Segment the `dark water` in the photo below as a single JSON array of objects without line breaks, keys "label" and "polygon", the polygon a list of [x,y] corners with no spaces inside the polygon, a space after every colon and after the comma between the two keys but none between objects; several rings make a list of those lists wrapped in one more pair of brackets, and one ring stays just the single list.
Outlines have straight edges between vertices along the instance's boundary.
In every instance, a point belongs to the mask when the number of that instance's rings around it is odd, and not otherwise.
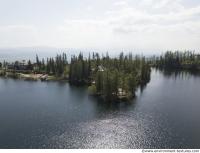
[{"label": "dark water", "polygon": [[31,82],[19,80],[7,79],[0,79],[0,148],[200,148],[200,76],[196,74],[185,73],[173,73],[157,71],[153,70],[150,83],[143,89],[143,92],[138,91],[136,99],[129,103],[123,103],[111,104],[102,102],[88,96],[85,88],[70,87],[67,83],[45,82]]}]

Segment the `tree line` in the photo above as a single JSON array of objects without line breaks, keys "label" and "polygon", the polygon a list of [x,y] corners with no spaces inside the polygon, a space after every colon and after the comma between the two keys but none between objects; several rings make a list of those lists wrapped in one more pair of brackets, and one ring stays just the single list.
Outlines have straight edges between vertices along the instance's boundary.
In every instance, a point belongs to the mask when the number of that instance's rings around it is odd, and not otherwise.
[{"label": "tree line", "polygon": [[200,54],[198,54],[193,51],[187,51],[181,52],[183,51],[177,51],[173,52],[171,51],[167,51],[165,54],[158,57],[155,56],[151,58],[151,64],[159,68],[178,69],[185,69],[196,70],[200,69]]},{"label": "tree line", "polygon": [[106,56],[102,55],[101,58],[98,53],[93,53],[91,58],[91,55],[87,58],[84,59],[82,53],[77,56],[72,56],[71,61],[69,75],[69,81],[71,84],[80,85],[86,84],[89,85],[89,90],[91,94],[103,97],[105,99],[110,101],[115,100],[119,98],[130,98],[135,96],[135,91],[138,86],[142,84],[146,84],[150,79],[150,68],[149,64],[144,57],[136,56],[134,58],[132,54],[126,55],[123,53],[120,54],[119,57],[112,58],[107,54]]},{"label": "tree line", "polygon": [[40,59],[37,54],[36,57],[35,62],[33,62],[30,60],[29,59],[27,63],[20,62],[18,61],[12,62],[14,63],[9,63],[5,61],[2,64],[0,61],[0,68],[6,70],[12,70],[15,72],[16,70],[20,71],[20,70],[24,72],[31,73],[41,73],[45,74],[54,75],[58,77],[66,77],[69,65],[67,60],[67,56],[66,53],[62,53],[64,54],[58,54],[55,58],[51,57],[50,58],[46,58],[46,61],[44,58]]},{"label": "tree line", "polygon": [[[88,55],[88,57],[84,57],[82,53],[78,55],[73,55],[69,61],[67,60],[67,56],[65,53],[58,55],[54,58],[41,59],[36,55],[35,63],[29,60],[26,65],[26,71],[33,73],[40,73],[52,75],[63,78],[68,79],[71,85],[87,85],[89,90],[92,95],[100,96],[109,101],[114,100],[120,98],[135,97],[135,92],[138,86],[145,84],[150,81],[150,71],[151,71],[149,63],[143,56],[134,56],[130,53],[131,54],[126,55],[122,53],[117,57],[110,57],[108,53],[105,55],[100,56],[98,53],[93,53]],[[20,65],[20,62],[16,61],[13,65],[13,69]],[[0,67],[6,68],[7,62],[0,63]]]},{"label": "tree line", "polygon": [[53,57],[49,58],[46,59],[46,63],[44,59],[40,60],[37,54],[36,56],[36,60],[35,67],[34,71],[38,73],[44,73],[54,75],[59,77],[64,76],[68,75],[67,74],[67,70],[68,66],[67,56],[66,53],[62,53],[64,54],[57,55],[54,59]]}]

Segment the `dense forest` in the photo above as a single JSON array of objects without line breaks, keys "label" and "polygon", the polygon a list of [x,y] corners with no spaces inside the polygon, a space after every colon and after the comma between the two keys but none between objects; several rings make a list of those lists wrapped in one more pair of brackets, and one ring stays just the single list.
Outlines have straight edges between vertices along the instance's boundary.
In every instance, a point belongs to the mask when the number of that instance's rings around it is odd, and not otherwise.
[{"label": "dense forest", "polygon": [[98,53],[93,53],[86,58],[81,52],[78,56],[73,55],[69,61],[67,60],[67,56],[65,53],[58,55],[54,58],[40,59],[37,54],[35,62],[30,61],[26,62],[21,62],[17,61],[11,64],[5,61],[2,63],[0,63],[1,75],[7,74],[9,72],[16,74],[22,73],[31,74],[43,74],[57,78],[68,80],[71,85],[76,85],[78,86],[87,85],[89,90],[90,94],[100,97],[108,101],[134,98],[136,89],[141,85],[148,83],[150,79],[150,66],[145,57],[137,56],[133,56],[132,54],[124,55],[124,53],[120,53],[118,57],[111,58],[108,54],[100,56]]},{"label": "dense forest", "polygon": [[108,54],[105,56],[100,57],[98,53],[93,53],[92,58],[91,58],[90,54],[88,59],[84,59],[81,53],[78,57],[74,56],[71,59],[70,69],[69,74],[69,82],[72,84],[79,85],[88,84],[90,93],[94,95],[103,97],[105,99],[110,101],[118,99],[130,98],[135,96],[135,91],[138,86],[142,84],[146,84],[150,79],[150,67],[148,63],[144,57],[135,56],[134,58],[132,54],[126,55],[122,53],[116,58],[110,58]]},{"label": "dense forest", "polygon": [[17,78],[21,75],[26,74],[43,74],[40,79],[47,80],[50,78],[54,78],[56,80],[68,80],[71,85],[82,86],[88,86],[88,89],[91,95],[97,96],[109,101],[125,99],[129,99],[135,96],[135,92],[138,87],[144,85],[150,81],[151,66],[162,69],[175,69],[200,70],[200,54],[195,54],[195,52],[189,51],[183,52],[179,51],[174,52],[168,51],[160,56],[154,56],[147,59],[142,56],[134,56],[130,53],[126,55],[122,52],[119,56],[115,57],[110,57],[108,54],[100,56],[98,53],[94,53],[90,54],[85,58],[81,52],[79,55],[74,55],[68,60],[65,53],[50,58],[44,59],[40,59],[37,54],[34,62],[28,60],[27,62],[23,61],[16,61],[12,63],[4,62],[0,63],[0,76],[6,76],[10,75]]},{"label": "dense forest", "polygon": [[196,70],[200,70],[200,54],[197,54],[193,51],[183,51],[185,52],[178,51],[174,52],[170,51],[167,51],[165,54],[158,57],[155,56],[151,58],[151,64],[156,67],[158,68],[175,69],[181,69]]}]

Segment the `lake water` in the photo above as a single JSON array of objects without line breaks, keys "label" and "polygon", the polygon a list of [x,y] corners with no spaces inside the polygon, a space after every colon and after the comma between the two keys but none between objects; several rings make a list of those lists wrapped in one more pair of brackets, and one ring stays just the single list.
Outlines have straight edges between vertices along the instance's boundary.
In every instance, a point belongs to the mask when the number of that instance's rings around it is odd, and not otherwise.
[{"label": "lake water", "polygon": [[138,90],[136,99],[128,103],[106,103],[88,96],[86,88],[72,87],[66,83],[50,82],[35,82],[0,78],[0,148],[139,148],[200,148],[200,75],[183,72],[181,73],[174,73],[152,70],[151,79],[150,83],[144,88]]}]

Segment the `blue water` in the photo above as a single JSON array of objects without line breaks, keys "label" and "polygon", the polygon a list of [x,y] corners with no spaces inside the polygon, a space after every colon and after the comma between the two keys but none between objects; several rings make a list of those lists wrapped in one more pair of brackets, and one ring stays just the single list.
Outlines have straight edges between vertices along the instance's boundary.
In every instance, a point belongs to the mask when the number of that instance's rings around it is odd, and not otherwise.
[{"label": "blue water", "polygon": [[171,73],[152,70],[151,81],[144,89],[138,89],[136,99],[127,103],[107,103],[88,96],[87,89],[78,87],[71,87],[68,83],[48,82],[35,82],[0,78],[0,148],[200,148],[200,76],[186,72],[176,73]]}]

